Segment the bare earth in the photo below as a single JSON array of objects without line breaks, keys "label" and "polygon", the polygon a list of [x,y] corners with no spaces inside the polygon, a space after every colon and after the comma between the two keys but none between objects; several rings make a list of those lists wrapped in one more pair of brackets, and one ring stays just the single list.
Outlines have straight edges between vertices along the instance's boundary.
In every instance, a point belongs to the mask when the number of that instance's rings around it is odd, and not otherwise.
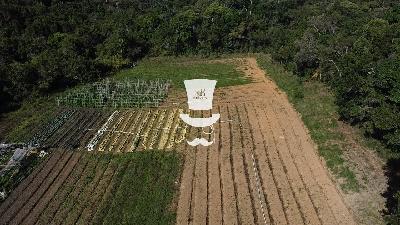
[{"label": "bare earth", "polygon": [[[322,159],[318,155],[313,143],[299,116],[288,101],[286,95],[280,91],[274,83],[266,78],[263,70],[258,67],[255,58],[233,59],[239,62],[240,68],[254,82],[250,84],[218,89],[215,94],[213,113],[221,113],[221,120],[214,125],[215,143],[208,148],[203,147],[195,148],[185,144],[184,138],[196,136],[196,131],[185,125],[179,118],[179,113],[186,111],[187,106],[185,93],[177,93],[158,109],[134,109],[117,111],[106,132],[100,136],[92,153],[142,151],[150,149],[177,149],[184,153],[184,166],[180,181],[180,189],[177,201],[177,224],[228,224],[284,224],[299,225],[303,224],[340,225],[356,224],[353,214],[346,206],[341,194],[332,181]],[[114,175],[116,171],[122,170],[124,166],[111,164],[106,166],[82,156],[82,152],[66,150],[73,149],[87,150],[86,146],[109,117],[111,113],[88,110],[74,113],[70,120],[47,140],[47,145],[58,148],[25,179],[21,183],[0,206],[0,224],[96,224],[103,216],[98,208],[107,202],[118,184]],[[90,171],[96,171],[88,185],[85,180],[91,175]],[[356,196],[345,198],[351,203],[360,198]],[[358,166],[363,171],[367,173],[367,167]],[[374,158],[369,158],[373,165]],[[379,177],[379,172],[373,175]]]},{"label": "bare earth", "polygon": [[[286,95],[281,92],[273,82],[265,77],[264,71],[259,68],[254,58],[241,59],[241,68],[254,82],[250,84],[218,89],[215,94],[213,113],[221,113],[221,120],[215,126],[215,143],[208,148],[204,147],[194,148],[188,145],[184,146],[185,159],[177,210],[177,224],[290,224],[294,225],[307,224],[322,224],[326,225],[341,224],[356,224],[353,214],[346,206],[340,193],[330,178],[329,174],[322,160],[318,155],[311,139],[299,116],[288,101]],[[167,104],[184,107],[186,99],[184,93],[180,93]]]}]

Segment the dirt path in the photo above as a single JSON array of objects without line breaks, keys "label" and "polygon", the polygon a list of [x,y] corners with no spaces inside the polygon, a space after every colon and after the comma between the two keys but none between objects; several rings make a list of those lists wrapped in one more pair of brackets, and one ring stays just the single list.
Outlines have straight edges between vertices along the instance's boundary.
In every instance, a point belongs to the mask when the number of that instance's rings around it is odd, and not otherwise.
[{"label": "dirt path", "polygon": [[[273,82],[265,77],[264,71],[259,68],[254,58],[238,59],[241,64],[240,68],[252,79],[253,83],[244,85],[217,89],[215,94],[213,111],[221,113],[221,120],[214,126],[216,139],[214,144],[208,148],[200,147],[196,149],[189,146],[184,147],[185,160],[177,212],[177,224],[291,224],[295,225],[306,224],[326,225],[341,224],[356,224],[351,211],[346,207],[340,194],[331,179],[323,161],[319,157],[312,141],[298,114],[289,103],[285,94],[281,92]],[[166,105],[171,105],[184,107],[186,103],[185,93],[181,93],[170,99]]]}]

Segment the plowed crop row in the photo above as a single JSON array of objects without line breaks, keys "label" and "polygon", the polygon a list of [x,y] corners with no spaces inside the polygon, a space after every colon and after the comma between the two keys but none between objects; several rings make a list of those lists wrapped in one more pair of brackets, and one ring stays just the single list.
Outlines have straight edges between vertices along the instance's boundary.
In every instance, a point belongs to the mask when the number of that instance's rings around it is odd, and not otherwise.
[{"label": "plowed crop row", "polygon": [[[175,217],[169,212],[164,212],[172,199],[174,182],[179,171],[179,157],[172,152],[159,154],[155,152],[146,153],[116,154],[53,149],[51,155],[25,180],[18,187],[0,207],[1,212],[0,224],[41,224],[45,225],[54,224],[103,224],[104,220],[108,224],[114,224],[112,217],[119,216],[119,209],[133,214],[138,213],[146,213],[150,215],[158,215],[160,219],[171,221]],[[145,208],[153,198],[162,201],[157,206],[158,213],[154,214],[154,208]],[[130,207],[125,206],[125,196],[128,200],[133,195],[140,198],[136,201],[129,200]],[[159,195],[148,193],[160,191]],[[132,179],[137,183],[132,185]],[[168,163],[171,159],[175,163]],[[153,185],[158,185],[154,190]],[[139,209],[134,209],[136,204]],[[170,188],[164,188],[166,184]],[[157,217],[150,220],[157,220]]]},{"label": "plowed crop row", "polygon": [[184,142],[186,134],[187,125],[180,120],[179,115],[184,110],[175,108],[167,109],[141,109],[120,111],[115,117],[108,130],[105,131],[97,144],[94,148],[97,151],[128,152],[157,149],[164,150],[174,149],[178,145]]},{"label": "plowed crop row", "polygon": [[246,59],[247,72],[256,83],[216,90],[214,108],[218,108],[221,118],[218,123],[214,125],[216,138],[215,143],[208,148],[186,146],[184,153],[185,160],[181,183],[177,214],[177,224],[289,224],[293,225],[310,224],[332,225],[337,224],[355,224],[354,218],[344,203],[320,160],[307,132],[299,117],[284,95],[277,88],[273,82],[265,78],[264,72],[259,69],[254,59]]},{"label": "plowed crop row", "polygon": [[105,121],[105,120],[109,113],[102,112],[98,110],[87,109],[87,110],[79,109],[81,110],[76,110],[74,114],[45,142],[45,145],[53,148],[74,149],[85,146],[90,139]]}]

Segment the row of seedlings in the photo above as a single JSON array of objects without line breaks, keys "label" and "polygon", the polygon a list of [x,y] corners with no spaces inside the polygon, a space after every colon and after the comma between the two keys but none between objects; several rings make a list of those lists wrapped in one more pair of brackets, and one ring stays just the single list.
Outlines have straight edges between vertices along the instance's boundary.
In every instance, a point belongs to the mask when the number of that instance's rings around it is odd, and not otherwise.
[{"label": "row of seedlings", "polygon": [[107,150],[107,149],[109,142],[115,131],[117,131],[118,128],[124,119],[126,115],[127,111],[125,111],[118,119],[111,129],[112,130],[109,130],[101,143],[98,149],[98,151],[103,151]]},{"label": "row of seedlings", "polygon": [[28,143],[29,146],[33,146],[37,147],[41,145],[56,131],[75,113],[75,110],[67,110],[62,112],[61,112],[57,117],[49,122],[44,126],[37,132],[35,134]]},{"label": "row of seedlings", "polygon": [[[143,135],[140,135],[137,140],[141,142],[143,148],[146,149],[146,147],[145,143],[147,143],[151,132],[152,130],[153,125],[158,117],[159,113],[160,115],[160,110],[154,110],[151,115],[150,119],[146,125],[146,127],[143,133]],[[131,150],[136,149],[136,146],[138,146],[138,142],[137,144],[136,141],[132,143],[132,147]],[[141,137],[142,140],[140,141],[140,137]]]},{"label": "row of seedlings", "polygon": [[169,113],[169,114],[166,120],[165,124],[160,133],[160,136],[157,149],[164,149],[165,146],[169,138],[169,135],[171,131],[171,127],[176,115],[177,109],[172,109]]},{"label": "row of seedlings", "polygon": [[120,107],[124,108],[133,107],[157,107],[167,96],[170,85],[170,81],[161,79],[153,80],[140,80],[142,79],[133,80],[117,81],[106,79],[108,80],[93,83],[76,90],[74,90],[56,98],[57,105],[63,105],[83,107],[113,107],[115,108]]},{"label": "row of seedlings", "polygon": [[[179,115],[183,113],[183,109],[178,109],[176,112],[176,114],[172,125],[171,126],[171,131],[167,142],[164,148],[165,149],[171,149],[175,144],[177,138],[176,138],[180,132],[178,132],[178,128],[179,129],[183,130],[184,127],[182,126],[186,125],[187,127],[187,124],[182,121],[179,117]],[[183,127],[180,127],[181,126]]]},{"label": "row of seedlings", "polygon": [[[118,142],[120,139],[121,134],[125,133],[126,128],[131,121],[132,118],[135,113],[135,111],[126,111],[126,114],[128,114],[128,116],[123,122],[120,130],[116,132],[115,136],[112,138],[112,142],[110,148],[108,149],[114,149],[115,146],[118,145]],[[117,148],[117,151],[119,151],[119,148]]]},{"label": "row of seedlings", "polygon": [[162,110],[162,111],[158,119],[157,118],[157,123],[156,123],[154,128],[152,130],[151,138],[147,144],[147,148],[146,149],[152,150],[153,148],[153,146],[158,139],[159,134],[163,127],[164,123],[164,119],[167,113],[167,110]]},{"label": "row of seedlings", "polygon": [[137,124],[139,123],[144,112],[143,110],[138,110],[135,115],[130,124],[126,129],[127,130],[125,138],[121,141],[119,146],[117,150],[117,151],[122,152],[124,152],[126,148],[126,145],[132,134],[135,134],[135,129],[137,128]]},{"label": "row of seedlings", "polygon": [[117,116],[119,112],[120,111],[114,111],[107,120],[97,132],[93,138],[91,139],[86,147],[88,151],[92,151],[100,140],[104,133],[105,132],[109,129],[108,128],[112,123],[116,115]]},{"label": "row of seedlings", "polygon": [[132,152],[133,151],[139,147],[139,143],[142,141],[142,137],[144,137],[144,135],[142,135],[142,131],[144,130],[145,126],[148,122],[148,120],[152,118],[153,113],[152,110],[148,110],[150,111],[147,111],[143,118],[140,120],[140,124],[135,129],[133,133],[134,137],[133,135],[132,143],[130,146],[128,151]]}]

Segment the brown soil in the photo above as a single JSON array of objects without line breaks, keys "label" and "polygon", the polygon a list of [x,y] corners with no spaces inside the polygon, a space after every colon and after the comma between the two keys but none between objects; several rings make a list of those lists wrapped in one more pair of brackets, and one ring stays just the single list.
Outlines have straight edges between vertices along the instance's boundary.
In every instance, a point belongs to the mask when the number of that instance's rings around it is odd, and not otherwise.
[{"label": "brown soil", "polygon": [[[308,132],[297,113],[289,103],[285,94],[280,91],[273,82],[265,77],[264,71],[258,68],[255,58],[233,59],[253,82],[245,85],[216,89],[213,113],[221,113],[221,119],[214,126],[215,143],[208,147],[191,147],[185,143],[184,137],[195,137],[199,131],[184,125],[178,117],[180,113],[173,113],[178,108],[188,111],[185,93],[177,93],[159,109],[121,110],[107,129],[119,132],[105,132],[96,146],[95,150],[112,151],[134,151],[152,148],[176,149],[184,154],[183,172],[180,179],[180,189],[177,208],[177,224],[290,224],[294,225],[309,224],[331,225],[336,224],[356,224],[353,214],[346,206],[340,193],[332,181],[323,161],[320,159]],[[21,224],[89,224],[101,221],[103,216],[107,214],[107,209],[96,208],[99,202],[106,205],[110,196],[119,183],[114,176],[115,171],[123,170],[125,166],[106,162],[100,164],[98,159],[89,159],[80,156],[80,152],[56,151],[26,179],[17,188],[0,207],[0,224],[10,223]],[[72,144],[79,143],[81,150],[109,117],[89,110],[76,113],[66,124],[48,140],[52,143],[68,147]],[[84,137],[87,141],[74,142]],[[132,142],[137,142],[139,146],[132,146]],[[374,164],[371,156],[365,156]],[[172,122],[167,122],[168,117]]]},{"label": "brown soil", "polygon": [[[356,224],[353,214],[346,206],[340,193],[336,187],[318,154],[310,137],[298,114],[289,103],[285,94],[281,92],[273,82],[265,77],[264,71],[259,68],[254,58],[234,59],[241,64],[240,68],[252,79],[253,83],[244,85],[218,89],[215,93],[213,112],[222,114],[219,123],[214,126],[216,138],[215,143],[208,148],[201,147],[195,148],[185,145],[185,160],[177,212],[177,224],[291,224],[295,225],[306,224]],[[165,106],[185,107],[186,101],[185,93],[178,93],[166,102]]]}]

